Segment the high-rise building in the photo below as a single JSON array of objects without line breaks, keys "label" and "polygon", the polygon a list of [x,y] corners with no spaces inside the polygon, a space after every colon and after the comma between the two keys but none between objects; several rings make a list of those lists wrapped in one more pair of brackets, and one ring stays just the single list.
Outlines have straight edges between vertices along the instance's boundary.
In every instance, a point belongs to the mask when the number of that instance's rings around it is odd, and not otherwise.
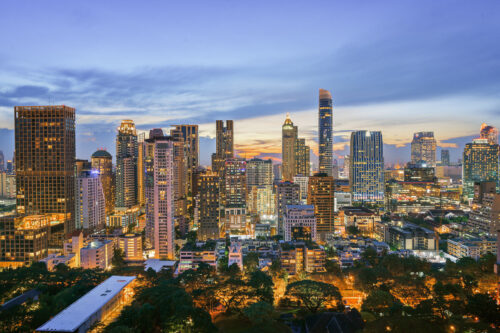
[{"label": "high-rise building", "polygon": [[436,142],[433,132],[418,132],[413,134],[414,136],[411,145],[411,163],[415,164],[425,162],[428,166],[435,167],[436,165]]},{"label": "high-rise building", "polygon": [[247,205],[246,198],[247,194],[246,179],[246,161],[242,159],[234,159],[227,159],[225,163],[223,184],[225,217],[224,230],[226,233],[230,231],[234,233],[246,233],[246,213]]},{"label": "high-rise building", "polygon": [[234,145],[233,120],[226,120],[226,127],[223,120],[216,120],[216,153],[212,155],[212,170],[220,176],[222,176],[225,163],[225,160],[228,159],[234,158]]},{"label": "high-rise building", "polygon": [[330,177],[332,174],[333,146],[332,130],[333,130],[332,120],[333,106],[331,92],[320,88],[319,93],[319,126],[318,130],[319,138],[319,173],[325,173]]},{"label": "high-rise building", "polygon": [[171,130],[171,134],[175,139],[179,136],[183,138],[184,146],[184,154],[186,159],[187,169],[187,180],[188,192],[192,192],[192,177],[193,173],[199,165],[199,142],[198,125],[175,125],[175,128]]},{"label": "high-rise building", "polygon": [[255,158],[248,161],[246,165],[246,176],[248,196],[248,210],[250,214],[256,215],[262,218],[265,215],[272,215],[274,211],[273,188],[273,169],[272,160],[264,160]]},{"label": "high-rise building", "polygon": [[277,216],[277,234],[284,236],[284,216],[287,205],[300,205],[300,188],[299,184],[295,184],[287,181],[285,182],[281,182],[277,184],[275,200],[276,200],[276,209],[275,209]]},{"label": "high-rise building", "polygon": [[485,182],[490,181],[494,182],[498,188],[499,182],[499,144],[490,144],[487,139],[474,139],[472,143],[467,143],[465,146],[463,156],[463,192],[465,200],[473,198],[475,182]]},{"label": "high-rise building", "polygon": [[313,205],[316,218],[316,232],[323,241],[328,234],[333,234],[335,230],[334,225],[334,206],[335,202],[334,197],[334,189],[335,185],[333,177],[323,173],[318,173],[313,176],[309,177],[308,184],[308,197],[307,201],[308,205]]},{"label": "high-rise building", "polygon": [[273,167],[274,181],[281,181],[282,177],[282,164],[274,164]]},{"label": "high-rise building", "polygon": [[0,171],[4,171],[5,169],[4,156],[3,151],[0,150]]},{"label": "high-rise building", "polygon": [[188,170],[187,162],[184,138],[181,132],[175,130],[171,130],[171,138],[174,143],[174,191],[175,213],[176,217],[184,216],[187,211],[187,198],[188,186],[187,182],[188,174],[187,168]]},{"label": "high-rise building", "polygon": [[309,176],[306,176],[298,175],[293,178],[293,183],[298,184],[299,184],[300,188],[300,197],[301,203],[305,205],[307,203],[308,187],[308,182]]},{"label": "high-rise building", "polygon": [[383,145],[382,133],[378,131],[356,131],[351,133],[350,150],[350,160],[349,183],[352,195],[353,202],[361,202],[383,204],[384,200],[384,168]]},{"label": "high-rise building", "polygon": [[77,175],[75,190],[75,229],[83,229],[91,231],[98,231],[104,229],[106,224],[105,203],[105,198],[100,176],[97,171],[84,171]]},{"label": "high-rise building", "polygon": [[282,179],[285,181],[291,181],[295,173],[295,142],[297,138],[297,127],[295,126],[290,118],[288,112],[284,123],[282,126]]},{"label": "high-rise building", "polygon": [[138,148],[137,135],[135,125],[132,120],[123,120],[118,130],[116,141],[116,202],[115,207],[125,207],[129,208],[137,204],[137,194],[138,190],[137,181],[137,164]]},{"label": "high-rise building", "polygon": [[484,123],[481,125],[480,132],[480,138],[485,139],[487,139],[489,144],[498,144],[498,129],[492,126],[491,126]]},{"label": "high-rise building", "polygon": [[310,148],[305,143],[305,139],[298,138],[298,127],[293,124],[288,113],[286,119],[282,127],[282,179],[285,181],[292,181],[294,176],[298,174],[309,175],[310,171]]},{"label": "high-rise building", "polygon": [[145,188],[146,210],[146,238],[150,246],[152,246],[155,252],[155,258],[164,258],[173,259],[175,255],[175,250],[174,241],[175,237],[174,216],[175,211],[174,196],[175,187],[174,180],[174,142],[170,137],[156,136],[151,137],[151,134],[149,139],[145,140]]},{"label": "high-rise building", "polygon": [[198,239],[202,240],[213,239],[218,239],[220,235],[219,225],[221,212],[220,197],[219,190],[220,192],[220,180],[216,173],[206,172],[198,175],[197,180],[196,217],[197,215],[198,233]]},{"label": "high-rise building", "polygon": [[445,166],[449,166],[450,164],[450,154],[449,150],[445,149],[442,149],[441,152],[441,165]]},{"label": "high-rise building", "polygon": [[144,142],[145,138],[145,133],[140,133],[138,136],[138,144],[137,167],[137,188],[138,192],[137,197],[138,204],[142,206],[145,204],[145,191],[144,180],[145,176],[144,155],[145,146]]},{"label": "high-rise building", "polygon": [[97,172],[99,176],[102,186],[104,194],[105,204],[105,211],[108,216],[113,213],[115,202],[115,186],[113,170],[112,163],[112,157],[110,153],[105,150],[98,150],[92,154],[91,158],[91,162],[92,170]]},{"label": "high-rise building", "polygon": [[64,105],[52,106],[15,106],[15,157],[17,200],[17,212],[21,215],[30,215],[50,213],[63,213],[66,219],[59,224],[51,224],[50,229],[52,235],[51,239],[56,242],[53,246],[62,246],[64,235],[73,231],[75,227],[74,219],[75,171],[75,109]]}]

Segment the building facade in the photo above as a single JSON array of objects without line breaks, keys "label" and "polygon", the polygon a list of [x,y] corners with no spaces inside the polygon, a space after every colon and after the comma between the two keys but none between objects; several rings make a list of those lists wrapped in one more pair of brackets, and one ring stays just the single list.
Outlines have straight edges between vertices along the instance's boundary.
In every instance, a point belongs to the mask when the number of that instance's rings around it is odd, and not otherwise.
[{"label": "building facade", "polygon": [[112,157],[110,153],[104,150],[98,150],[92,154],[91,158],[91,162],[92,170],[97,171],[101,182],[104,194],[105,204],[105,210],[107,215],[112,214],[114,209],[115,201],[115,183],[114,178],[112,161]]},{"label": "building facade", "polygon": [[198,238],[201,240],[214,239],[218,239],[220,235],[219,225],[221,216],[220,189],[220,181],[219,177],[216,173],[207,172],[197,176],[197,190],[196,211],[198,231]]},{"label": "building facade", "polygon": [[499,144],[490,144],[487,139],[474,139],[472,143],[467,143],[465,146],[463,156],[463,175],[462,175],[464,199],[468,200],[473,198],[474,184],[476,182],[481,182],[492,181],[496,183],[497,189],[499,184]]},{"label": "building facade", "polygon": [[131,207],[137,204],[138,185],[137,176],[137,167],[138,145],[137,135],[135,125],[132,120],[123,120],[118,130],[116,141],[116,200],[115,207]]},{"label": "building facade", "polygon": [[328,176],[332,176],[333,156],[333,139],[332,135],[333,127],[332,121],[333,115],[333,106],[331,92],[320,88],[319,93],[319,124],[318,128],[319,140],[319,172],[327,174]]},{"label": "building facade", "polygon": [[309,178],[308,187],[308,200],[307,198],[308,205],[313,205],[317,222],[316,231],[320,240],[324,240],[327,235],[335,232],[334,223],[334,181],[333,177],[323,173],[319,173]]},{"label": "building facade", "polygon": [[377,131],[356,131],[351,133],[350,150],[350,160],[349,183],[352,195],[353,202],[361,202],[383,204],[384,200],[384,167],[383,146],[382,133]]},{"label": "building facade", "polygon": [[433,132],[418,132],[414,134],[413,139],[411,145],[411,162],[415,164],[423,162],[432,167],[436,167],[436,142]]},{"label": "building facade", "polygon": [[84,171],[79,174],[76,179],[75,194],[76,203],[75,206],[75,219],[76,229],[83,229],[91,231],[98,231],[104,229],[106,225],[105,202],[105,198],[101,180],[98,173],[94,171]]},{"label": "building facade", "polygon": [[287,205],[300,205],[300,185],[289,182],[281,182],[277,184],[276,191],[276,198],[275,196],[276,203],[277,225],[277,234],[284,236],[284,217]]},{"label": "building facade", "polygon": [[233,120],[226,120],[226,127],[223,120],[216,120],[216,153],[212,154],[212,171],[216,172],[219,176],[223,176],[223,171],[225,164],[225,160],[234,158],[234,141],[233,124]]},{"label": "building facade", "polygon": [[314,206],[310,205],[287,205],[284,216],[284,241],[316,241],[316,220]]},{"label": "building facade", "polygon": [[15,106],[15,164],[16,172],[17,212],[22,215],[61,213],[66,216],[61,225],[51,225],[51,232],[61,235],[52,239],[57,240],[57,246],[62,246],[63,234],[72,232],[75,227],[74,213],[75,177],[75,109],[64,105],[57,105],[53,106]]}]

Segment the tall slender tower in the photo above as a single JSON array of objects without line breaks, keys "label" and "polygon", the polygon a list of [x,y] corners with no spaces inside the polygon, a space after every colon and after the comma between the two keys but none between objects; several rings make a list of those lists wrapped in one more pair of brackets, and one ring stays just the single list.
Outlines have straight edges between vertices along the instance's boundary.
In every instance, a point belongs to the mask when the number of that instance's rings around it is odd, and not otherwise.
[{"label": "tall slender tower", "polygon": [[297,137],[297,127],[295,126],[290,118],[290,114],[287,113],[286,119],[282,127],[282,177],[284,181],[292,181],[295,174],[295,145]]},{"label": "tall slender tower", "polygon": [[64,223],[50,225],[53,241],[53,245],[62,245],[64,234],[72,232],[75,227],[74,211],[75,205],[75,109],[64,105],[55,105],[51,106],[15,106],[15,144],[16,158],[15,162],[17,197],[17,212],[22,215],[54,213],[64,214]]},{"label": "tall slender tower", "polygon": [[330,177],[332,174],[333,147],[332,128],[332,97],[330,92],[321,88],[319,91],[319,127],[318,131],[319,137],[319,173],[325,173]]},{"label": "tall slender tower", "polygon": [[233,124],[233,120],[227,120],[225,128],[223,120],[216,120],[216,153],[212,155],[212,170],[221,176],[222,176],[223,171],[226,159],[230,159],[234,158],[234,147]]},{"label": "tall slender tower", "polygon": [[136,130],[135,125],[132,120],[123,120],[118,130],[118,134],[116,140],[116,158],[117,162],[116,169],[116,207],[125,207],[129,208],[137,204],[137,194],[138,190],[137,181],[137,163],[138,147]]},{"label": "tall slender tower", "polygon": [[91,159],[92,170],[95,170],[99,175],[104,193],[106,214],[112,214],[114,209],[115,201],[115,187],[113,171],[112,166],[112,157],[110,153],[105,150],[98,150],[92,154]]},{"label": "tall slender tower", "polygon": [[174,241],[175,237],[174,218],[175,207],[174,200],[174,193],[175,189],[174,180],[174,141],[169,137],[165,137],[157,135],[151,137],[151,134],[149,139],[145,140],[145,167],[146,171],[145,178],[146,220],[146,238],[149,244],[155,251],[155,258],[164,259],[174,259],[175,253]]},{"label": "tall slender tower", "polygon": [[198,125],[175,125],[175,128],[172,129],[170,135],[175,139],[182,137],[184,144],[184,154],[186,159],[187,173],[186,177],[187,181],[188,192],[192,192],[192,176],[196,169],[199,165],[199,142]]}]

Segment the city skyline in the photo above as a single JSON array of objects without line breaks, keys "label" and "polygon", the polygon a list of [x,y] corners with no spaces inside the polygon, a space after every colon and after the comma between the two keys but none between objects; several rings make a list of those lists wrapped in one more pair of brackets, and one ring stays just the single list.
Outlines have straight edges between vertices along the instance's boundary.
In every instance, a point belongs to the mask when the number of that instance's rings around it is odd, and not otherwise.
[{"label": "city skyline", "polygon": [[[317,89],[322,88],[332,91],[334,108],[334,154],[347,154],[350,130],[382,130],[385,143],[385,158],[388,163],[407,162],[400,156],[409,156],[409,146],[413,132],[434,131],[439,147],[450,149],[451,161],[458,160],[465,143],[477,136],[478,129],[483,122],[499,127],[500,100],[494,93],[499,85],[498,63],[500,47],[491,41],[498,39],[500,25],[494,14],[499,5],[491,1],[480,7],[469,3],[451,7],[449,3],[414,5],[391,2],[390,10],[371,3],[361,8],[348,4],[294,4],[284,9],[276,4],[237,5],[215,26],[206,29],[207,23],[217,17],[216,5],[209,7],[202,3],[189,9],[195,24],[165,19],[188,11],[181,4],[164,5],[155,12],[150,8],[129,6],[120,13],[112,12],[113,4],[49,6],[26,8],[21,4],[2,4],[0,27],[11,33],[0,36],[0,41],[6,46],[0,55],[5,67],[0,94],[1,148],[9,160],[12,156],[13,128],[12,106],[19,105],[65,104],[77,109],[77,158],[88,158],[97,148],[104,147],[113,154],[116,129],[122,119],[133,119],[140,133],[156,126],[167,129],[170,124],[199,124],[201,164],[210,165],[210,153],[215,150],[215,119],[235,119],[235,152],[242,157],[278,157],[280,152],[280,125],[287,111],[300,128],[317,161]],[[15,24],[12,13],[23,10],[26,23],[15,29],[8,28]],[[15,42],[20,39],[38,49],[36,58]],[[255,18],[241,20],[241,10]],[[259,27],[253,27],[253,19],[259,20]],[[125,46],[121,41],[125,36],[130,42]],[[282,19],[273,15],[279,8]],[[291,22],[302,21],[300,29]],[[72,33],[79,35],[78,41],[71,38]],[[51,47],[38,48],[41,42]],[[279,30],[275,25],[286,22]],[[58,52],[62,57],[51,57]]]}]

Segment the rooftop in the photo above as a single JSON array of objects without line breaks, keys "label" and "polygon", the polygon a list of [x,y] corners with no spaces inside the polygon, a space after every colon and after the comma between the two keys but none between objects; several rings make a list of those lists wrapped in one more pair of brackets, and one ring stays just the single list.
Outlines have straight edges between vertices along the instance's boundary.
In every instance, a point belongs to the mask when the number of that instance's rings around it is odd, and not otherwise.
[{"label": "rooftop", "polygon": [[126,286],[136,278],[135,276],[112,276],[73,303],[54,317],[43,325],[38,328],[37,331],[58,332],[74,332],[93,315],[105,305]]},{"label": "rooftop", "polygon": [[160,272],[162,269],[167,268],[171,268],[175,266],[176,262],[176,261],[163,260],[157,259],[149,259],[144,262],[145,267],[144,268],[145,272],[146,271],[150,268],[154,270],[156,272]]}]

